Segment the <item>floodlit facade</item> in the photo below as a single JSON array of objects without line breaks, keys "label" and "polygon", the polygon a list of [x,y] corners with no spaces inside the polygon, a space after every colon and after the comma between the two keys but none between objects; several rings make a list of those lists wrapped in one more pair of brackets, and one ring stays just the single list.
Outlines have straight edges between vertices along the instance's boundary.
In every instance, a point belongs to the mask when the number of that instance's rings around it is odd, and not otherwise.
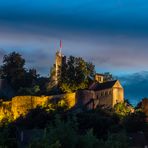
[{"label": "floodlit facade", "polygon": [[97,107],[98,106],[111,107],[109,108],[114,107],[115,104],[120,103],[124,101],[124,90],[119,81],[120,80],[113,80],[115,81],[111,81],[100,83],[94,82],[90,87],[89,89],[85,90],[79,90],[77,93],[77,105],[80,106],[85,106],[89,109],[93,109]]}]

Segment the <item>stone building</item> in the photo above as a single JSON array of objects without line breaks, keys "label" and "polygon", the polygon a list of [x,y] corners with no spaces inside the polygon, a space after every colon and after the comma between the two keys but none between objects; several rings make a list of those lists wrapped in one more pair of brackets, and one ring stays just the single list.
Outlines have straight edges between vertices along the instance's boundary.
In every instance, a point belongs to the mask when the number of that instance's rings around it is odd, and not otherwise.
[{"label": "stone building", "polygon": [[98,106],[112,107],[116,104],[124,101],[124,90],[119,81],[120,80],[113,80],[115,81],[110,81],[101,83],[95,82],[91,85],[89,89],[85,90],[81,90],[77,91],[77,106],[85,106],[89,109],[93,109],[97,107]]}]

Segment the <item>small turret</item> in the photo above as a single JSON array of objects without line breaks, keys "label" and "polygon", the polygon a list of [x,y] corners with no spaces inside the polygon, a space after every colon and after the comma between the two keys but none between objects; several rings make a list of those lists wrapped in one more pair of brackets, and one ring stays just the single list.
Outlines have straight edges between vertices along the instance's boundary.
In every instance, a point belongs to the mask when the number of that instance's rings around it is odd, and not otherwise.
[{"label": "small turret", "polygon": [[102,74],[96,73],[95,75],[95,79],[94,77],[95,81],[96,81],[100,83],[103,83],[104,81],[104,75]]}]

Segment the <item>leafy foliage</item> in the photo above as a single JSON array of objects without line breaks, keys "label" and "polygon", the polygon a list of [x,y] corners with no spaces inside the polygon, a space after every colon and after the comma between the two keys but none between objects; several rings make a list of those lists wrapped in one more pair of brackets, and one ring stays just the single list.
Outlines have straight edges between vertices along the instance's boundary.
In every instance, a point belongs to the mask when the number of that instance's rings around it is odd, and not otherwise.
[{"label": "leafy foliage", "polygon": [[4,127],[0,127],[0,147],[3,148],[9,148],[16,147],[17,148],[17,142],[15,132],[11,127],[7,127],[3,128]]},{"label": "leafy foliage", "polygon": [[18,90],[17,95],[35,95],[39,93],[40,91],[40,87],[37,85],[34,86],[29,88],[30,87],[22,87]]},{"label": "leafy foliage", "polygon": [[25,71],[24,64],[25,66],[25,61],[21,56],[19,53],[13,52],[8,55],[5,55],[3,61],[2,72],[3,70],[3,77],[6,78],[13,88],[18,89],[19,87],[22,83],[23,82],[24,82],[25,75]]},{"label": "leafy foliage", "polygon": [[133,113],[127,116],[124,120],[124,124],[125,128],[128,132],[132,132],[143,131],[148,128],[146,122],[145,123],[146,115],[141,111],[138,110]]},{"label": "leafy foliage", "polygon": [[119,119],[115,118],[116,117],[112,115],[114,114],[109,114],[103,111],[88,111],[90,112],[86,112],[77,114],[77,119],[79,124],[79,128],[81,133],[85,133],[87,129],[88,130],[92,128],[94,130],[94,134],[99,138],[106,139],[107,135],[109,131],[116,131],[114,132],[118,131],[115,129],[120,129],[117,126],[117,125],[120,126],[119,123]]},{"label": "leafy foliage", "polygon": [[92,129],[91,129],[87,131],[86,134],[79,136],[78,142],[77,145],[78,148],[96,148],[105,146],[104,143],[104,141],[102,140],[97,139],[97,138],[94,134]]},{"label": "leafy foliage", "polygon": [[104,81],[110,81],[115,79],[111,73],[109,72],[105,72],[104,75]]},{"label": "leafy foliage", "polygon": [[94,65],[85,61],[81,58],[71,56],[67,59],[67,63],[64,63],[61,68],[62,69],[61,76],[59,82],[60,80],[60,88],[65,92],[71,92],[79,89],[83,89],[88,87],[89,81],[94,75],[95,71],[94,70]]},{"label": "leafy foliage", "polygon": [[118,132],[120,133],[113,133],[109,134],[107,141],[105,143],[105,147],[108,148],[127,148],[128,146],[128,139],[126,133],[123,131]]},{"label": "leafy foliage", "polygon": [[130,106],[125,102],[122,103],[119,103],[114,106],[114,110],[116,114],[117,114],[121,117],[125,117],[125,116],[129,115],[129,112],[130,114],[133,108],[134,107]]},{"label": "leafy foliage", "polygon": [[123,148],[127,148],[128,146],[127,140],[126,133],[122,132],[111,134],[109,134],[106,140],[98,139],[94,134],[93,129],[88,129],[85,134],[80,134],[78,131],[77,123],[76,121],[72,119],[67,121],[66,122],[60,119],[59,116],[57,116],[54,122],[48,126],[45,130],[43,137],[39,139],[38,137],[34,137],[34,139],[30,145],[30,147],[53,147],[53,146],[57,148],[76,148],[74,147],[83,148],[96,148],[100,147],[107,148],[119,148],[119,147]]},{"label": "leafy foliage", "polygon": [[[35,69],[28,69],[30,70],[25,69],[25,60],[19,53],[13,52],[9,54],[4,56],[3,60],[3,64],[0,69],[0,77],[1,77],[7,80],[9,84],[15,91],[23,92],[22,90],[23,88],[25,92],[29,92],[29,88],[31,88],[35,86],[36,84],[36,80],[39,75],[37,73]],[[35,88],[34,92],[38,91],[37,90],[37,88]],[[20,88],[21,90],[19,90]],[[21,93],[23,94],[25,93]]]}]

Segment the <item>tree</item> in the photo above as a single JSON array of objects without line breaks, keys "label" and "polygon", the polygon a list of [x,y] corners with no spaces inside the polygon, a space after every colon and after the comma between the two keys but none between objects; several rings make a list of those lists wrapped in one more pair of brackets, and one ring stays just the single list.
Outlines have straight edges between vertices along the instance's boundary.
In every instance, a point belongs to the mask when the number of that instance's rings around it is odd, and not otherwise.
[{"label": "tree", "polygon": [[147,128],[148,130],[148,127],[145,121],[146,117],[145,113],[139,110],[135,110],[135,112],[130,114],[124,119],[124,123],[125,129],[129,132],[145,131],[146,131]]},{"label": "tree", "polygon": [[3,64],[0,69],[0,77],[6,79],[13,89],[17,92],[21,92],[21,90],[25,90],[25,92],[31,92],[29,91],[33,89],[36,91],[34,91],[35,93],[39,91],[39,86],[37,89],[36,85],[36,81],[39,75],[37,74],[36,69],[28,69],[30,70],[25,69],[24,64],[25,66],[25,60],[19,53],[13,52],[9,54],[4,56],[3,60]]},{"label": "tree", "polygon": [[67,60],[67,62],[62,65],[61,70],[61,76],[59,81],[60,83],[60,88],[65,92],[69,92],[76,91],[78,89],[83,89],[88,87],[89,81],[92,77],[93,78],[95,72],[93,64],[85,61],[80,57],[76,57],[70,56]]},{"label": "tree", "polygon": [[104,75],[104,81],[109,81],[114,80],[114,79],[113,75],[109,72],[105,72]]},{"label": "tree", "polygon": [[132,106],[128,106],[130,105],[125,102],[122,103],[117,103],[114,107],[114,112],[122,118],[123,118],[131,113],[133,110]]},{"label": "tree", "polygon": [[108,138],[105,142],[105,146],[103,147],[110,148],[127,148],[129,146],[128,143],[128,139],[125,131],[121,131],[117,133],[110,133],[108,136]]},{"label": "tree", "polygon": [[103,141],[98,139],[97,138],[94,134],[92,129],[89,129],[86,133],[85,135],[80,136],[80,139],[79,137],[77,147],[80,148],[84,148],[82,147],[87,148],[94,148],[103,147],[104,145]]},{"label": "tree", "polygon": [[22,87],[17,91],[17,95],[36,95],[40,92],[40,88],[39,85],[34,85],[36,86],[28,87]]},{"label": "tree", "polygon": [[36,69],[29,69],[29,70],[25,72],[25,86],[28,87],[33,87],[31,86],[35,85],[36,81],[39,76],[37,73]]},{"label": "tree", "polygon": [[9,54],[4,56],[3,60],[3,64],[2,69],[3,75],[2,75],[6,80],[7,78],[8,83],[15,89],[17,90],[20,86],[24,84],[25,73],[25,69],[24,67],[25,63],[25,59],[23,59],[21,55],[19,53],[13,52]]},{"label": "tree", "polygon": [[18,147],[16,137],[15,131],[11,126],[7,126],[5,127],[0,127],[0,148],[9,148],[12,147],[10,148],[14,147]]}]

